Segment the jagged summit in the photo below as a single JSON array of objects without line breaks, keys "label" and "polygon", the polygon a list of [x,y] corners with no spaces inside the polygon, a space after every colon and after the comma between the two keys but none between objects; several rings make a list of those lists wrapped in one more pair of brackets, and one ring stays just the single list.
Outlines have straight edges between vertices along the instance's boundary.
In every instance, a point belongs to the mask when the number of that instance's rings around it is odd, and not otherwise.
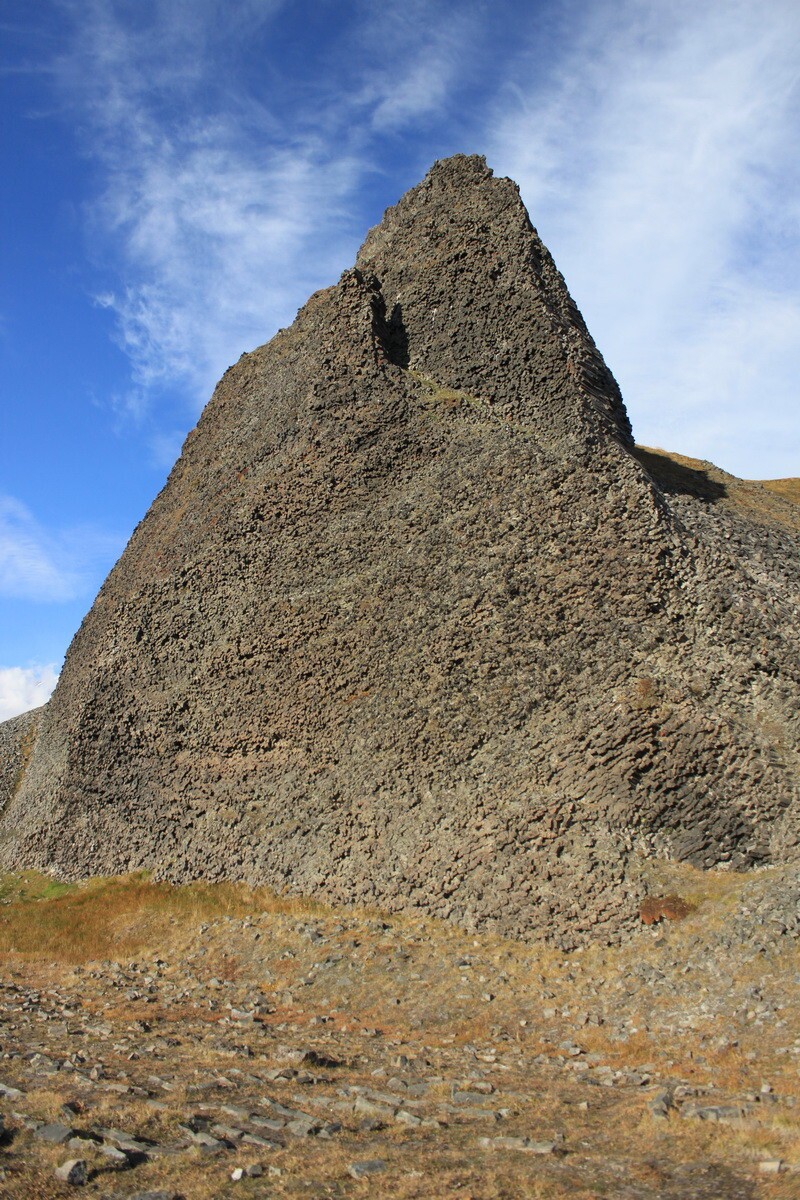
[{"label": "jagged summit", "polygon": [[[381,224],[370,231],[357,259],[357,266],[380,279],[390,329],[395,331],[399,364],[437,377],[443,385],[480,394],[502,418],[536,421],[541,433],[556,437],[615,427],[622,442],[632,444],[631,428],[618,387],[595,346],[553,260],[537,236],[513,180],[494,177],[483,157],[458,155],[436,163],[422,182],[387,211]],[[556,374],[565,364],[576,383],[572,397],[553,386]],[[522,344],[530,351],[523,365],[516,348]]]},{"label": "jagged summit", "polygon": [[17,773],[0,826],[0,858],[8,865],[37,865],[71,877],[145,867],[166,878],[241,878],[328,899],[408,907],[525,936],[547,934],[570,946],[598,932],[612,936],[635,918],[639,855],[669,854],[701,864],[743,865],[793,853],[797,842],[797,538],[660,487],[635,455],[625,404],[510,180],[495,179],[481,158],[458,156],[438,164],[368,235],[354,269],[308,301],[292,326],[226,372],[167,482],[105,583],[73,643],[21,784]]}]

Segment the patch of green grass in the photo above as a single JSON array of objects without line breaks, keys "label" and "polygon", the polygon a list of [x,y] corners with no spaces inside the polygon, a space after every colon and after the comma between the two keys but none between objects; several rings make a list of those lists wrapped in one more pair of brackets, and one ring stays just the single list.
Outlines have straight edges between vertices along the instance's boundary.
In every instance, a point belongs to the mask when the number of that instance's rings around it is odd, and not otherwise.
[{"label": "patch of green grass", "polygon": [[44,900],[51,900],[74,891],[77,885],[59,881],[36,871],[28,871],[20,873],[0,873],[0,902],[11,903],[20,903]]}]

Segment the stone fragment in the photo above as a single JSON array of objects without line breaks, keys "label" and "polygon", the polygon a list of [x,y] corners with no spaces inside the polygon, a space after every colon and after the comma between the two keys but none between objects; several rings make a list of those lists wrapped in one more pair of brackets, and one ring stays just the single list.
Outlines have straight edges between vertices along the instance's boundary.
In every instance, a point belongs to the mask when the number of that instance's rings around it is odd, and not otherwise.
[{"label": "stone fragment", "polygon": [[381,1119],[390,1119],[394,1116],[395,1108],[383,1103],[377,1103],[362,1096],[358,1096],[355,1101],[354,1106],[354,1111],[359,1114],[369,1117],[373,1117]]},{"label": "stone fragment", "polygon": [[229,1125],[217,1124],[213,1124],[210,1128],[210,1133],[214,1136],[225,1141],[232,1142],[236,1142],[242,1139],[244,1131]]},{"label": "stone fragment", "polygon": [[100,1145],[100,1152],[105,1157],[121,1166],[132,1166],[135,1160],[134,1156],[107,1143]]},{"label": "stone fragment", "polygon": [[463,1104],[468,1105],[485,1103],[485,1096],[494,1090],[490,1088],[488,1092],[475,1090],[476,1091],[454,1091],[452,1096],[454,1104]]},{"label": "stone fragment", "polygon": [[145,1142],[120,1130],[112,1128],[102,1128],[91,1131],[107,1142],[121,1150],[135,1153],[146,1154],[150,1153],[154,1148],[149,1142]]},{"label": "stone fragment", "polygon": [[355,1179],[362,1179],[382,1172],[387,1169],[387,1163],[383,1160],[377,1159],[354,1162],[347,1165],[347,1172]]},{"label": "stone fragment", "polygon": [[231,1173],[231,1177],[232,1181],[237,1182],[245,1178],[258,1178],[264,1175],[263,1167],[259,1164],[253,1164],[248,1166],[234,1169]]},{"label": "stone fragment", "polygon": [[66,1161],[55,1170],[55,1176],[60,1180],[72,1186],[84,1186],[88,1181],[88,1170],[86,1161],[81,1159],[75,1159]]},{"label": "stone fragment", "polygon": [[326,1053],[318,1051],[312,1048],[306,1051],[303,1055],[300,1061],[305,1064],[325,1069],[334,1069],[343,1065],[341,1059],[338,1059]]},{"label": "stone fragment", "polygon": [[226,1140],[214,1136],[210,1133],[202,1130],[196,1132],[183,1127],[193,1144],[208,1153],[217,1153],[230,1148]]},{"label": "stone fragment", "polygon": [[648,1109],[652,1117],[658,1120],[668,1118],[670,1109],[673,1107],[673,1101],[672,1092],[667,1089],[661,1089],[651,1095],[648,1101]]},{"label": "stone fragment", "polygon": [[394,1118],[397,1123],[403,1124],[409,1127],[415,1127],[421,1125],[422,1121],[419,1117],[403,1109],[397,1111]]},{"label": "stone fragment", "polygon": [[249,1132],[245,1132],[240,1140],[244,1144],[256,1147],[273,1149],[284,1144],[285,1140],[281,1132],[275,1131],[263,1130],[261,1134],[256,1134]]},{"label": "stone fragment", "polygon": [[516,1150],[531,1154],[542,1155],[547,1155],[555,1153],[557,1149],[557,1143],[553,1141],[535,1141],[529,1138],[520,1136],[501,1136],[497,1137],[483,1137],[478,1139],[478,1145],[484,1150]]},{"label": "stone fragment", "polygon": [[54,1122],[40,1126],[35,1132],[35,1137],[40,1140],[56,1145],[65,1143],[74,1136],[75,1132],[73,1129],[59,1122]]},{"label": "stone fragment", "polygon": [[70,1138],[66,1143],[66,1147],[72,1151],[85,1153],[97,1148],[100,1143],[98,1139],[87,1133],[81,1133]]},{"label": "stone fragment", "polygon": [[292,1136],[299,1138],[313,1136],[319,1132],[321,1127],[321,1123],[313,1118],[307,1117],[290,1120],[285,1127],[286,1132]]},{"label": "stone fragment", "polygon": [[728,1124],[739,1122],[745,1117],[745,1111],[741,1105],[703,1105],[695,1103],[686,1103],[681,1110],[681,1116],[684,1118]]}]

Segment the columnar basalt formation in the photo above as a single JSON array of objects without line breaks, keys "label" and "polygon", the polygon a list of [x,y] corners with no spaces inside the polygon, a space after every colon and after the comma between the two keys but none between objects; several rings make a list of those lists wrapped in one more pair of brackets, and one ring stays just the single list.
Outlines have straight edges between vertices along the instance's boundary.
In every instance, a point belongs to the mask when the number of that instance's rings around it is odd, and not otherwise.
[{"label": "columnar basalt formation", "polygon": [[639,856],[666,853],[703,865],[743,866],[797,853],[798,567],[796,530],[769,517],[734,518],[710,499],[657,482],[653,464],[635,450],[623,398],[510,180],[494,178],[481,158],[458,156],[438,164],[369,234],[354,269],[308,301],[293,324],[226,372],[167,482],[106,582],[73,642],[26,773],[0,820],[0,855],[7,866],[43,866],[67,877],[149,868],[162,878],[240,878],[339,902],[372,902],[574,945],[591,935],[614,936],[637,917]]}]

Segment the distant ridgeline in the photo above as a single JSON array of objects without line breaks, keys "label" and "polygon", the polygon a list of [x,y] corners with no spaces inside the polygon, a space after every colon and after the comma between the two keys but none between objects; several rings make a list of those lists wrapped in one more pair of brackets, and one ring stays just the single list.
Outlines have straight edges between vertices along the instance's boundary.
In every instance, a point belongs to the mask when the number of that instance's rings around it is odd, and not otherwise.
[{"label": "distant ridgeline", "polygon": [[[72,645],[35,741],[1,777],[7,794],[0,824],[0,859],[7,868],[40,867],[70,878],[148,868],[160,879],[237,878],[327,900],[409,908],[522,937],[550,936],[565,946],[618,934],[637,919],[642,858],[656,854],[735,868],[798,856],[798,688],[800,628],[797,507],[755,484],[739,504],[730,478],[635,449],[622,396],[510,180],[494,178],[482,158],[459,156],[437,163],[368,235],[354,269],[310,299],[292,326],[227,370],[161,492],[105,583]],[[30,734],[25,721],[5,727],[4,748]]]}]

